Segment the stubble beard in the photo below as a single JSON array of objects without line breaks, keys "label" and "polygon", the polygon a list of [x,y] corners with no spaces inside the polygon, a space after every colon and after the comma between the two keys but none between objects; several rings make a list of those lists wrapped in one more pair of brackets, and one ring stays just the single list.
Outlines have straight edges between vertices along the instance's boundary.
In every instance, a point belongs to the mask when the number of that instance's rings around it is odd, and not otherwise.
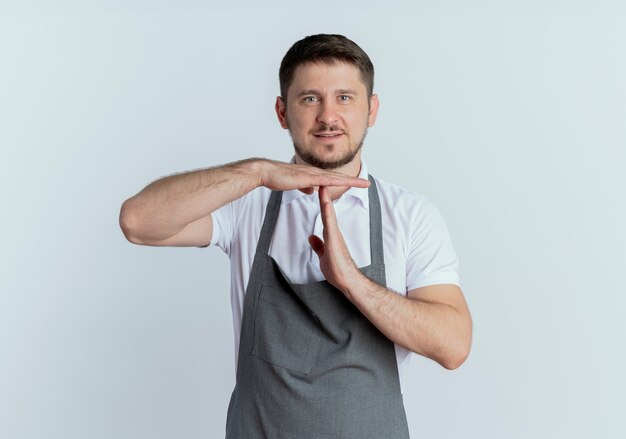
[{"label": "stubble beard", "polygon": [[294,141],[293,143],[296,154],[306,163],[317,168],[325,170],[331,170],[339,168],[351,162],[352,162],[363,146],[365,138],[367,134],[367,127],[366,127],[362,137],[354,149],[350,148],[343,156],[336,160],[332,161],[323,160],[318,157],[311,151],[305,151]]}]

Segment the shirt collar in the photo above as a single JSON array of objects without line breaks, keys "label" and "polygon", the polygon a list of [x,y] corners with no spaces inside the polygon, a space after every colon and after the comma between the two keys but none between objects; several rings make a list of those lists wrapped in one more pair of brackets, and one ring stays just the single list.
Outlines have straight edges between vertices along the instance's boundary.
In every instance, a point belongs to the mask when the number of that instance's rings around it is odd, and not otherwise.
[{"label": "shirt collar", "polygon": [[[369,210],[369,195],[368,188],[363,188],[351,187],[340,197],[352,197],[360,201],[362,207]],[[284,191],[282,197],[281,204],[288,204],[302,197],[313,197],[318,198],[316,193],[308,195],[296,189],[294,190]],[[368,179],[368,173],[365,161],[361,158],[361,168],[358,176],[359,178]],[[291,163],[295,163],[295,154],[290,162]]]}]

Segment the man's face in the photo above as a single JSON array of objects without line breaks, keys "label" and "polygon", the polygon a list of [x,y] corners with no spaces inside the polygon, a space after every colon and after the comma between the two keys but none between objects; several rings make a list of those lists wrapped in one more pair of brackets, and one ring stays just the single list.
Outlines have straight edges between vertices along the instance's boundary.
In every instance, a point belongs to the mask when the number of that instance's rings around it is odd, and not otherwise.
[{"label": "man's face", "polygon": [[282,127],[289,130],[297,154],[304,162],[322,169],[335,169],[352,161],[359,153],[368,128],[374,125],[378,108],[378,100],[376,95],[368,96],[366,87],[361,78],[358,68],[342,61],[333,65],[322,63],[308,63],[298,66],[295,71],[292,83],[288,89],[286,106],[282,98],[278,97],[276,103],[276,111]]}]

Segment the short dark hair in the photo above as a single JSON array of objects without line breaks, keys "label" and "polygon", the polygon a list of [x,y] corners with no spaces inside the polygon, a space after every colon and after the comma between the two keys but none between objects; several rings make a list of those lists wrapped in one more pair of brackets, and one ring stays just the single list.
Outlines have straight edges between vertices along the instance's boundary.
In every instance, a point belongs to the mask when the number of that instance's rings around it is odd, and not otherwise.
[{"label": "short dark hair", "polygon": [[340,62],[346,62],[358,68],[369,96],[373,94],[374,68],[368,55],[354,42],[342,35],[332,34],[319,34],[305,37],[292,45],[283,58],[279,70],[280,93],[283,99],[287,100],[287,91],[293,80],[294,73],[299,64],[323,62],[331,65]]}]

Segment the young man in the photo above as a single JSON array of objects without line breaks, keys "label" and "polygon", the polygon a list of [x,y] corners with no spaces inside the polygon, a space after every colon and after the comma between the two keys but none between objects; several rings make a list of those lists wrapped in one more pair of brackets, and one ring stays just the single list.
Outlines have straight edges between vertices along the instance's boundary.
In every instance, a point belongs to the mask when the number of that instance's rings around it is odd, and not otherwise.
[{"label": "young man", "polygon": [[470,350],[472,323],[458,280],[458,263],[444,221],[434,206],[421,196],[370,176],[360,154],[367,129],[375,124],[379,99],[373,92],[374,69],[368,55],[353,42],[340,35],[314,35],[295,43],[284,57],[279,71],[281,94],[276,100],[276,112],[281,126],[290,132],[296,152],[291,164],[256,158],[213,168],[166,177],[151,184],[123,204],[119,221],[127,239],[135,244],[161,246],[219,246],[230,255],[233,317],[237,351],[237,379],[228,410],[226,438],[408,438],[408,430],[401,392],[401,378],[412,352],[431,358],[449,370],[462,365]]}]

